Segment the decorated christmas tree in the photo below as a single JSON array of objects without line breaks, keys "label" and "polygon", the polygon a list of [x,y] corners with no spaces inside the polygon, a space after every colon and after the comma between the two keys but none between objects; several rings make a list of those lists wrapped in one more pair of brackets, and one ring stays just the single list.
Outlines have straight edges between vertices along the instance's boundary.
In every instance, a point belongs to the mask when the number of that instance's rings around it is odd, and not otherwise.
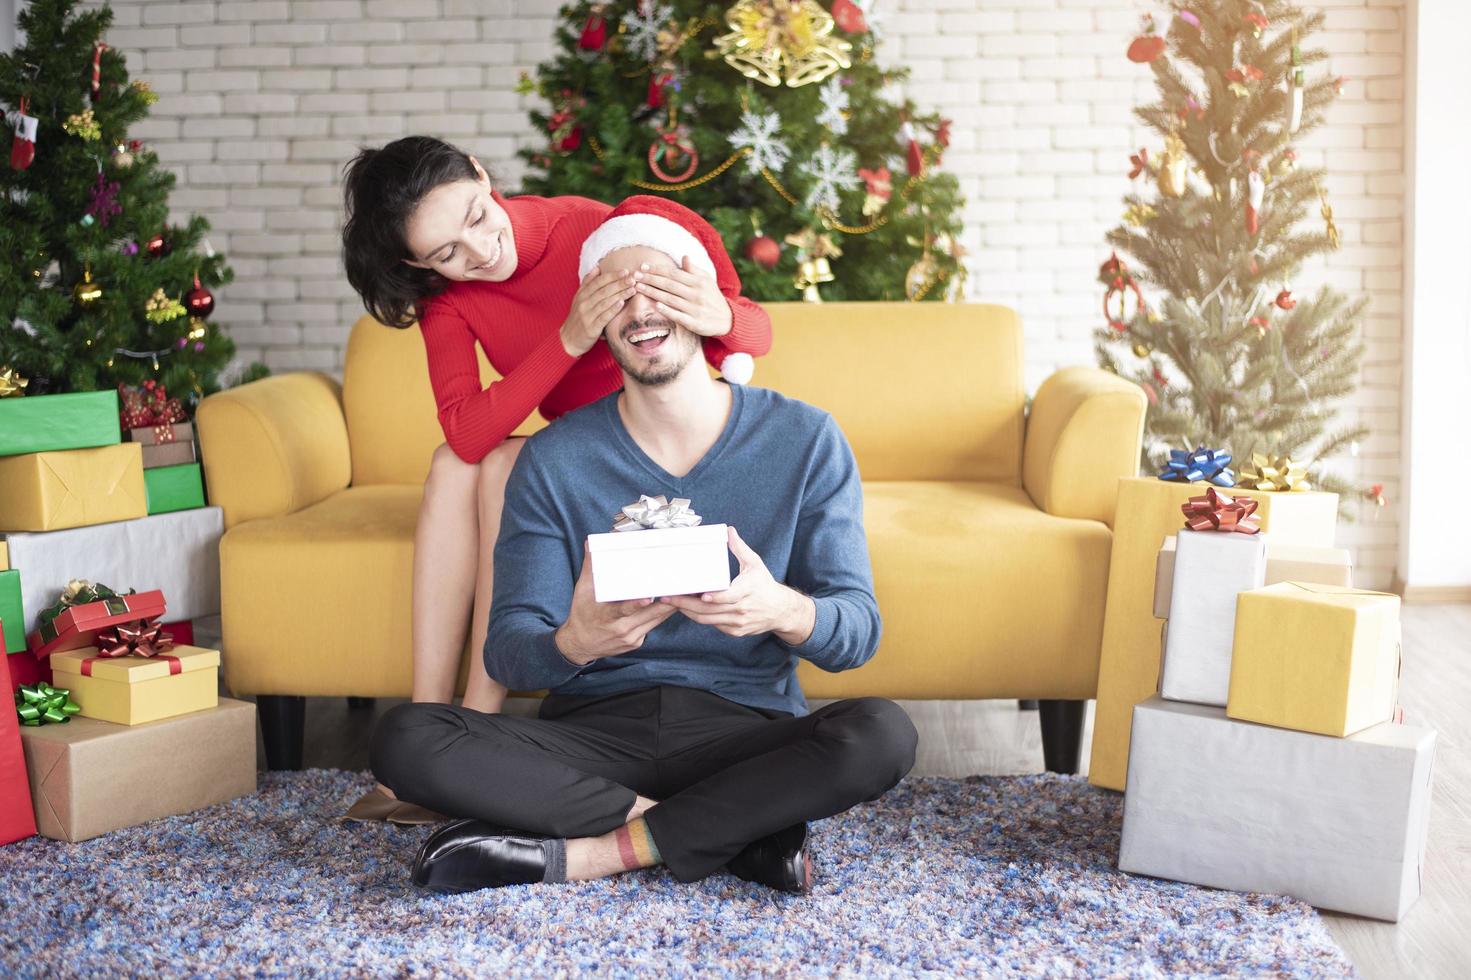
[{"label": "decorated christmas tree", "polygon": [[1174,475],[1209,476],[1218,469],[1205,455],[1186,455],[1196,447],[1234,455],[1238,485],[1272,489],[1356,490],[1342,477],[1324,471],[1319,461],[1355,446],[1368,430],[1336,423],[1335,403],[1355,390],[1362,351],[1358,320],[1366,304],[1327,287],[1299,296],[1292,286],[1306,260],[1337,249],[1339,241],[1324,183],[1325,171],[1299,162],[1295,146],[1323,120],[1342,83],[1325,68],[1326,52],[1305,45],[1323,21],[1281,0],[1198,0],[1177,6],[1164,35],[1149,19],[1126,56],[1152,69],[1160,98],[1135,113],[1163,142],[1134,154],[1128,174],[1135,182],[1121,224],[1106,236],[1113,250],[1100,269],[1106,325],[1096,332],[1100,364],[1139,383],[1149,397],[1145,464],[1168,469],[1170,450],[1176,450]]},{"label": "decorated christmas tree", "polygon": [[207,321],[215,303],[209,289],[230,280],[230,271],[203,239],[209,225],[197,216],[181,227],[167,227],[168,195],[176,179],[141,142],[127,139],[128,128],[145,117],[156,98],[144,80],[130,82],[123,57],[104,41],[113,16],[109,7],[77,13],[77,0],[35,0],[17,17],[25,42],[12,54],[0,55],[0,96],[13,132],[8,164],[0,164],[0,371],[8,371],[10,392],[37,394],[106,388],[151,380],[190,400],[219,386],[219,373],[235,350],[230,339]]},{"label": "decorated christmas tree", "polygon": [[522,86],[541,93],[549,108],[531,113],[549,143],[521,154],[531,166],[523,188],[538,195],[575,194],[610,202],[638,193],[666,194],[705,216],[720,231],[751,297],[764,300],[886,300],[959,298],[963,290],[958,184],[938,169],[949,138],[949,124],[901,95],[907,71],[879,67],[879,29],[866,0],[743,0],[719,7],[702,0],[620,0],[564,6],[556,36],[561,50]]}]

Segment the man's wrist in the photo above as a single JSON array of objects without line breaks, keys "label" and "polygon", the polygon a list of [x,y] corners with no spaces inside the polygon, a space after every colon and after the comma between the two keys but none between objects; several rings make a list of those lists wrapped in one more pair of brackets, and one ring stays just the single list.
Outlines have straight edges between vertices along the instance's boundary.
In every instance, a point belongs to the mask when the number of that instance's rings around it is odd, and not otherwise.
[{"label": "man's wrist", "polygon": [[554,632],[553,637],[555,647],[563,658],[571,664],[580,668],[585,666],[591,661],[583,659],[568,647],[565,641],[564,632],[566,628],[565,624]]},{"label": "man's wrist", "polygon": [[782,641],[792,646],[800,645],[810,638],[816,622],[816,605],[812,598],[783,584],[782,589],[786,591],[789,601],[788,608],[778,629],[773,631]]}]

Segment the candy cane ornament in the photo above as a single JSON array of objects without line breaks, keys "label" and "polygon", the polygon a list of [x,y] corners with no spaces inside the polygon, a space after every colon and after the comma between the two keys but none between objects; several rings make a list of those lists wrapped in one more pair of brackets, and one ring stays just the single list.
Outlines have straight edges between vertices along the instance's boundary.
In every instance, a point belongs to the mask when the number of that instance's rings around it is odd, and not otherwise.
[{"label": "candy cane ornament", "polygon": [[1254,169],[1248,173],[1247,178],[1248,191],[1245,212],[1245,223],[1246,229],[1250,235],[1254,236],[1258,233],[1259,225],[1259,218],[1264,196],[1264,181],[1259,171]]},{"label": "candy cane ornament", "polygon": [[100,78],[102,53],[109,47],[104,43],[99,41],[94,46],[92,62],[90,94],[91,100],[94,104],[100,100]]}]

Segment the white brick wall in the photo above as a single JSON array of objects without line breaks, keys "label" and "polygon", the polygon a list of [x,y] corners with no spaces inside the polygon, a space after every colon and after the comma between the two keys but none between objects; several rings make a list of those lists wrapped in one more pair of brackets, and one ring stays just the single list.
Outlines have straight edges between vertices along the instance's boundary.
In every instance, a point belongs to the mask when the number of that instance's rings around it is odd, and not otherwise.
[{"label": "white brick wall", "polygon": [[[214,223],[213,243],[228,254],[238,280],[220,292],[217,321],[231,331],[246,358],[261,358],[277,369],[339,369],[348,328],[362,309],[342,275],[337,255],[341,167],[357,147],[420,131],[449,138],[492,164],[512,187],[520,178],[514,148],[543,140],[527,124],[524,100],[511,92],[519,71],[549,56],[558,0],[262,0],[222,3],[113,1],[117,23],[109,39],[162,96],[151,118],[136,130],[180,176],[175,212],[199,211]],[[968,200],[965,243],[972,253],[971,297],[1015,306],[1026,322],[1029,388],[1059,366],[1092,362],[1090,333],[1099,320],[1096,268],[1106,255],[1102,234],[1120,218],[1130,152],[1156,142],[1132,121],[1131,108],[1154,97],[1150,73],[1122,55],[1146,5],[1124,0],[879,0],[885,38],[880,57],[912,66],[911,94],[955,119],[946,168],[959,177]],[[1401,0],[1319,0],[1329,19],[1320,39],[1349,83],[1327,126],[1299,148],[1304,162],[1331,167],[1327,183],[1344,247],[1292,285],[1304,294],[1323,281],[1370,299],[1363,387],[1348,413],[1375,429],[1356,457],[1333,462],[1340,471],[1384,483],[1392,501],[1398,492],[1403,202],[1404,16]],[[1364,585],[1387,586],[1395,555],[1397,522],[1392,506],[1341,533],[1356,552]]]}]

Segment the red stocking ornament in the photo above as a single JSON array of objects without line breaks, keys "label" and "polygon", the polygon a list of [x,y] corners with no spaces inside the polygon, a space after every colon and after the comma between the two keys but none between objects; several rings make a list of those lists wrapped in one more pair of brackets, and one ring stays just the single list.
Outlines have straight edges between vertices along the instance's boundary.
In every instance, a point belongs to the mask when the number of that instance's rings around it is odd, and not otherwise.
[{"label": "red stocking ornament", "polygon": [[18,171],[27,169],[34,162],[38,122],[37,118],[26,114],[28,99],[22,95],[19,104],[19,110],[13,114],[14,132],[10,158],[10,163],[13,169]]},{"label": "red stocking ornament", "polygon": [[606,22],[601,13],[602,8],[596,7],[588,17],[579,40],[579,48],[583,50],[592,51],[602,50],[606,40]]}]

